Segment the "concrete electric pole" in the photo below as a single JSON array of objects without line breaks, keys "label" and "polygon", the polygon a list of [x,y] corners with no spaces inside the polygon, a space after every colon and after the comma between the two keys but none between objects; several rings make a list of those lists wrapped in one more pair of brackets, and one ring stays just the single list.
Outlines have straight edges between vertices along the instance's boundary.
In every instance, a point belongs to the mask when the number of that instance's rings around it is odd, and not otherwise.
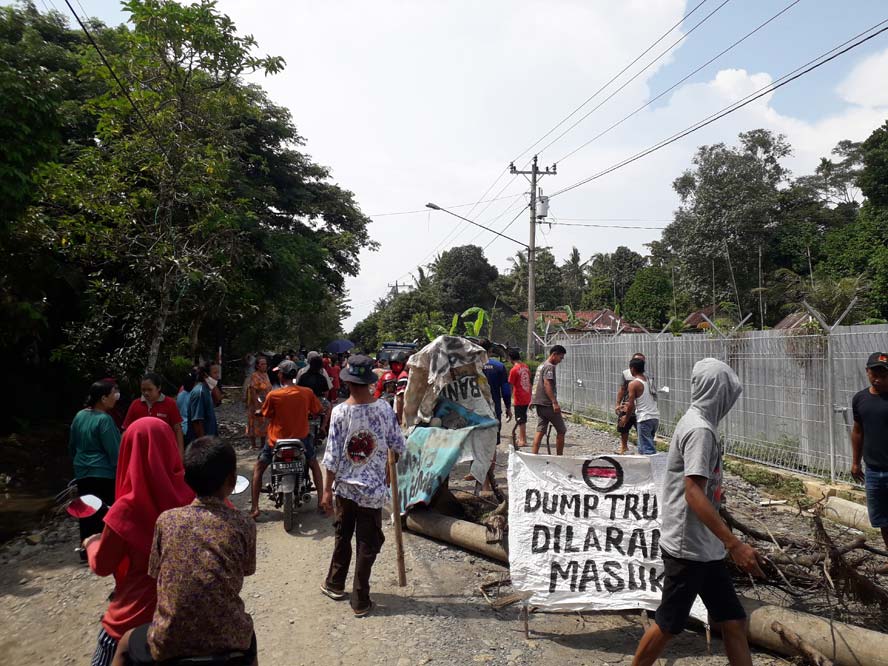
[{"label": "concrete electric pole", "polygon": [[558,166],[554,164],[550,167],[546,167],[544,171],[540,171],[538,167],[538,156],[534,154],[531,171],[516,170],[514,163],[510,164],[510,173],[514,175],[522,175],[529,176],[530,186],[530,224],[528,250],[528,309],[526,361],[530,360],[533,356],[533,343],[535,311],[535,231],[538,217],[537,206],[537,182],[544,175],[556,175]]}]

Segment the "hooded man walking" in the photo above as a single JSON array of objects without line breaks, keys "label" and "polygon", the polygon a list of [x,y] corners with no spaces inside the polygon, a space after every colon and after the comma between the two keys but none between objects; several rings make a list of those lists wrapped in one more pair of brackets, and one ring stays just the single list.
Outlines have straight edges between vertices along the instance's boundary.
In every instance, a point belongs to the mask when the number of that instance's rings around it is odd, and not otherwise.
[{"label": "hooded man walking", "polygon": [[718,514],[722,498],[722,467],[723,447],[716,428],[743,392],[739,379],[727,364],[710,357],[695,363],[692,374],[692,405],[677,424],[670,445],[663,491],[661,547],[664,565],[664,583],[662,601],[656,613],[656,622],[647,630],[636,651],[632,666],[646,666],[654,663],[670,640],[684,629],[695,599],[699,594],[708,611],[710,622],[720,626],[729,663],[733,666],[751,666],[752,662],[746,635],[746,614],[738,598],[724,558],[727,553],[743,571],[763,578],[757,551],[737,538]]}]

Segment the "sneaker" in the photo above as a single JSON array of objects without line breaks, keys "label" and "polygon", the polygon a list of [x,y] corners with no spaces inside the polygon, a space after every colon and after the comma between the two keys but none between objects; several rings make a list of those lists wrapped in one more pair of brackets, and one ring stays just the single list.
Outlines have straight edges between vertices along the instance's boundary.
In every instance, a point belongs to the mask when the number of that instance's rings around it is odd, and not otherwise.
[{"label": "sneaker", "polygon": [[354,610],[354,617],[359,618],[364,617],[371,613],[375,605],[371,600],[369,605],[364,609],[360,610]]},{"label": "sneaker", "polygon": [[321,593],[326,596],[336,601],[343,600],[349,595],[343,591],[337,591],[330,588],[325,583],[320,586]]}]

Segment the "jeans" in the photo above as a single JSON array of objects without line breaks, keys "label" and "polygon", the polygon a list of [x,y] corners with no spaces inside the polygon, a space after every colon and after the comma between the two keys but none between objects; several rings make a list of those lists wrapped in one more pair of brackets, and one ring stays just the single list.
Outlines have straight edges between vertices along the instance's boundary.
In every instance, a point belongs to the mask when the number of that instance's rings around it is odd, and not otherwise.
[{"label": "jeans", "polygon": [[652,455],[656,453],[655,443],[654,441],[659,421],[658,419],[650,419],[637,423],[638,449],[638,453],[644,455]]},{"label": "jeans", "polygon": [[351,598],[351,606],[356,612],[370,607],[370,586],[369,581],[372,567],[385,539],[382,530],[382,509],[365,508],[351,500],[336,496],[335,501],[335,545],[325,586],[332,590],[344,591],[352,556],[351,539],[355,537],[357,551]]},{"label": "jeans", "polygon": [[865,471],[865,485],[868,513],[872,528],[888,528],[888,469],[877,469],[866,466]]}]

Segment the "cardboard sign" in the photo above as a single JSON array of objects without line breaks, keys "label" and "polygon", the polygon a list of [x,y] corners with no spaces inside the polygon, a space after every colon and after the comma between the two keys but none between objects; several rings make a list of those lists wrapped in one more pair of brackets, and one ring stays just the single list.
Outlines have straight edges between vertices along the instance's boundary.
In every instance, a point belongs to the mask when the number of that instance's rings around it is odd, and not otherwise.
[{"label": "cardboard sign", "polygon": [[[660,547],[660,492],[666,454],[650,456],[602,456],[589,459],[525,454],[511,451],[509,463],[509,554],[512,585],[518,590],[532,593],[529,604],[559,610],[596,610],[657,609],[661,599],[664,575]],[[707,613],[698,600],[691,615],[704,620]]]}]

